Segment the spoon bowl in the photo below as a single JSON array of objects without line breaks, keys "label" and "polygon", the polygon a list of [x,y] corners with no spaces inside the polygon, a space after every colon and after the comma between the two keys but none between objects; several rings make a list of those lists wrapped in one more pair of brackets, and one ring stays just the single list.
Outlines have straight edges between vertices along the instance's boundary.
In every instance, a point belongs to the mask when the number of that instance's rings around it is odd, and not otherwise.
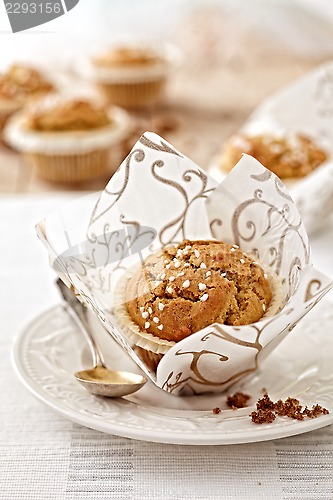
[{"label": "spoon bowl", "polygon": [[96,367],[76,372],[74,375],[77,381],[87,390],[93,394],[108,397],[119,397],[134,393],[146,384],[147,379],[140,375],[131,372],[110,370],[102,365],[97,365]]},{"label": "spoon bowl", "polygon": [[87,342],[91,351],[93,362],[93,367],[91,368],[76,372],[74,375],[77,381],[87,390],[93,394],[108,397],[119,397],[131,394],[139,390],[147,381],[146,377],[131,372],[112,370],[107,368],[99,345],[94,337],[86,317],[86,309],[71,290],[59,279],[56,283],[64,300],[64,307],[68,313],[73,319],[81,331]]}]

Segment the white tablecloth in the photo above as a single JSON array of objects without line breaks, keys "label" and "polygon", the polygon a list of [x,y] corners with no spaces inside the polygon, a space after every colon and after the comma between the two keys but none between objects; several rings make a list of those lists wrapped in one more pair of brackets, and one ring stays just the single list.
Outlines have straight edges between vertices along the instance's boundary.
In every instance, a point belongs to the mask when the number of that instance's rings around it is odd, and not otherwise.
[{"label": "white tablecloth", "polygon": [[[221,446],[181,446],[147,443],[103,434],[80,426],[58,415],[31,396],[18,380],[11,367],[10,352],[13,339],[17,331],[44,309],[60,301],[54,286],[54,274],[48,267],[47,254],[35,235],[34,225],[41,217],[58,205],[64,198],[59,195],[42,197],[12,196],[0,198],[0,314],[0,387],[1,393],[0,416],[0,499],[36,500],[165,499],[219,499],[223,498],[252,499],[333,499],[333,426],[299,436],[257,444]],[[314,237],[312,243],[314,260],[317,267],[333,277],[333,226],[328,224],[321,234]]]}]

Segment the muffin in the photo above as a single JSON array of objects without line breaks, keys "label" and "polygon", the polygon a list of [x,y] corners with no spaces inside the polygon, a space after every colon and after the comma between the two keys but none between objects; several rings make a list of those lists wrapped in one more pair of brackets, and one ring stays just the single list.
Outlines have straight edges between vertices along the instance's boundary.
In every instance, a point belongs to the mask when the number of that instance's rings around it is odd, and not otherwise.
[{"label": "muffin", "polygon": [[0,130],[2,130],[9,116],[20,109],[26,104],[30,102],[34,99],[52,91],[54,88],[52,84],[38,71],[31,67],[19,64],[14,64],[4,73],[0,77]]},{"label": "muffin", "polygon": [[135,343],[140,356],[154,370],[162,356],[176,343],[213,323],[217,323],[236,326],[250,324],[260,320],[266,314],[275,314],[281,303],[281,294],[276,277],[269,276],[258,263],[241,251],[239,247],[218,241],[193,241],[185,240],[181,244],[169,246],[149,256],[142,267],[136,270],[123,286],[124,302],[119,316],[127,334]]},{"label": "muffin", "polygon": [[178,57],[174,49],[170,47],[165,47],[158,49],[145,45],[126,44],[112,47],[104,52],[93,56],[88,62],[86,68],[89,77],[96,82],[110,103],[127,108],[141,108],[153,105],[160,101],[162,97],[168,75],[171,69],[174,67]]},{"label": "muffin", "polygon": [[265,134],[250,136],[239,134],[232,136],[228,141],[223,149],[218,161],[219,165],[223,170],[230,171],[236,164],[241,159],[242,153],[246,153],[254,157],[275,174],[282,179],[301,178],[307,175],[328,159],[328,154],[309,137],[299,133],[283,137],[270,134]]},{"label": "muffin", "polygon": [[21,151],[40,177],[51,182],[59,182],[72,183],[86,181],[98,177],[108,170],[109,154],[112,147],[126,136],[128,125],[127,113],[116,108],[105,108],[104,104],[83,98],[68,98],[58,95],[50,95],[24,110],[11,119],[6,127],[4,132],[7,142],[13,147]]}]

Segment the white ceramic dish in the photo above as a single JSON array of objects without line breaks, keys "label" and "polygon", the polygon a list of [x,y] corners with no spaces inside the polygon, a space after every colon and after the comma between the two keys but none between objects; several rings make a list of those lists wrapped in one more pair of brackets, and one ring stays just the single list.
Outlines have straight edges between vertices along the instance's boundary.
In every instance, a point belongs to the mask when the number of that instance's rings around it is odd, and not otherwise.
[{"label": "white ceramic dish", "polygon": [[[333,308],[330,302],[324,301],[308,314],[295,329],[267,359],[256,374],[234,387],[230,393],[240,390],[251,395],[249,408],[230,410],[226,404],[226,395],[204,395],[181,398],[165,393],[149,382],[145,387],[135,394],[126,398],[110,399],[92,396],[75,381],[73,374],[78,368],[91,364],[89,351],[78,329],[60,305],[41,314],[17,336],[13,348],[13,361],[17,374],[28,390],[44,403],[72,421],[103,432],[146,441],[176,444],[199,445],[219,445],[258,442],[304,433],[333,423],[333,374],[332,370],[333,346]],[[315,419],[299,421],[279,416],[273,424],[255,425],[248,416],[254,408],[257,398],[263,394],[264,387],[273,400],[290,396],[299,398],[301,404],[311,406],[316,402],[328,408],[331,413]],[[103,346],[109,366],[116,368],[137,369],[133,363],[115,342],[99,330],[98,334]],[[218,405],[223,412],[215,416],[211,410]]]}]

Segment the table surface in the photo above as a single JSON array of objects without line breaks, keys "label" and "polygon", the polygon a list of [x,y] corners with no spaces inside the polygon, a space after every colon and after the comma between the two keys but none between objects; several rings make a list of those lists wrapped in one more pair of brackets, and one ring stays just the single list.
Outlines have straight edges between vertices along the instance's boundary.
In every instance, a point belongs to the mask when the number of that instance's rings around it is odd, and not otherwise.
[{"label": "table surface", "polygon": [[[29,500],[192,499],[214,499],[229,498],[253,500],[270,498],[280,500],[333,499],[333,425],[300,436],[254,444],[219,446],[183,446],[148,443],[108,435],[86,428],[67,420],[39,402],[20,383],[11,365],[10,352],[15,335],[40,313],[59,302],[54,273],[49,267],[46,252],[36,237],[34,227],[39,220],[65,200],[80,195],[80,190],[98,190],[104,187],[106,178],[84,185],[70,187],[48,184],[35,177],[25,162],[17,153],[3,145],[0,149],[0,217],[0,326],[0,388],[2,396],[0,407],[0,500]],[[190,63],[176,74],[169,85],[167,100],[163,106],[150,112],[132,115],[137,127],[132,139],[120,146],[111,169],[117,166],[141,133],[147,130],[157,131],[181,151],[205,169],[225,139],[239,127],[258,104],[269,95],[325,60],[325,52],[317,51],[315,58],[309,54],[296,55],[282,47],[273,47],[269,36],[264,42],[252,31],[250,36],[239,34],[240,26],[237,15],[237,27],[223,18],[223,24],[207,22],[206,15],[215,17],[216,11],[209,6],[204,17],[200,12],[193,25],[181,26],[179,41],[188,46]],[[328,221],[318,234],[311,235],[314,263],[318,269],[333,277],[333,221]],[[165,125],[165,118],[177,125],[169,130]],[[223,64],[214,64],[214,57],[223,58]],[[198,36],[203,23],[206,28],[204,35]],[[22,41],[15,38],[22,54]],[[9,43],[4,58],[10,56]],[[327,297],[333,301],[333,292]],[[318,34],[324,31],[321,25]]]},{"label": "table surface", "polygon": [[[1,281],[0,296],[1,310],[0,353],[2,362],[0,366],[0,388],[2,395],[0,410],[0,448],[1,452],[0,469],[1,484],[0,499],[49,499],[69,500],[80,499],[204,499],[237,498],[256,499],[269,497],[273,499],[333,499],[332,459],[333,447],[333,426],[290,438],[255,444],[220,446],[183,446],[148,443],[102,434],[68,421],[35,399],[21,384],[14,373],[10,360],[10,351],[14,336],[29,321],[45,309],[59,302],[58,294],[54,286],[54,273],[49,269],[46,252],[35,235],[34,226],[37,221],[74,194],[50,194],[46,195],[1,195],[0,200],[0,231]],[[315,266],[333,277],[333,263],[331,257],[333,241],[333,226],[329,224],[318,234],[311,237]]]}]

